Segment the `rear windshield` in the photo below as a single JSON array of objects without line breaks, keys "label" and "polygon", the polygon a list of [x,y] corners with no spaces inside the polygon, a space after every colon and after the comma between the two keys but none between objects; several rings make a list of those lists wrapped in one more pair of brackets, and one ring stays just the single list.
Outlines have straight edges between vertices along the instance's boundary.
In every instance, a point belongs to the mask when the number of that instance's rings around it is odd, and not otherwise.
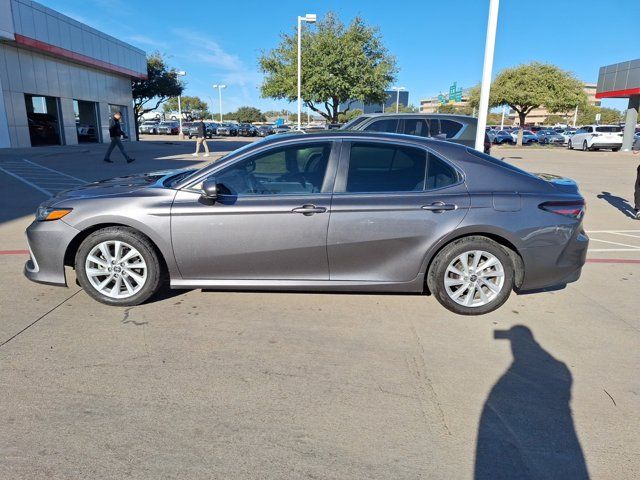
[{"label": "rear windshield", "polygon": [[596,132],[606,132],[610,133],[615,132],[621,132],[622,128],[618,126],[599,126],[597,127],[596,128]]},{"label": "rear windshield", "polygon": [[511,164],[471,148],[466,148],[467,153],[468,153],[488,162],[503,168],[522,174],[532,177],[536,178],[534,175]]}]

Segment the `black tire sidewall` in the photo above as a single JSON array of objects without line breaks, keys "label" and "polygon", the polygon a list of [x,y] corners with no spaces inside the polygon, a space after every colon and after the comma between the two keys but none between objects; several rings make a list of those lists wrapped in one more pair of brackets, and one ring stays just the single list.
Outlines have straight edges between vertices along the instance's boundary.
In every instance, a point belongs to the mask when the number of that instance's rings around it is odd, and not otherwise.
[{"label": "black tire sidewall", "polygon": [[[427,276],[429,289],[441,305],[452,312],[463,315],[481,315],[496,310],[506,302],[514,287],[515,280],[514,263],[510,255],[505,248],[489,238],[474,236],[460,239],[448,244],[438,253],[431,266]],[[498,258],[503,266],[505,275],[503,288],[495,299],[486,305],[478,307],[466,307],[458,304],[447,295],[444,283],[446,269],[453,259],[463,253],[471,250],[481,250],[490,253]]]},{"label": "black tire sidewall", "polygon": [[[81,244],[76,254],[75,261],[75,267],[76,275],[81,286],[89,296],[101,303],[114,306],[133,306],[141,304],[154,294],[159,288],[162,282],[162,268],[157,254],[150,240],[145,236],[130,228],[124,227],[108,227],[92,233]],[[118,240],[128,243],[140,252],[147,266],[147,281],[141,290],[133,296],[122,299],[116,299],[106,296],[99,292],[93,287],[86,274],[84,267],[86,258],[91,250],[98,244],[110,240]]]}]

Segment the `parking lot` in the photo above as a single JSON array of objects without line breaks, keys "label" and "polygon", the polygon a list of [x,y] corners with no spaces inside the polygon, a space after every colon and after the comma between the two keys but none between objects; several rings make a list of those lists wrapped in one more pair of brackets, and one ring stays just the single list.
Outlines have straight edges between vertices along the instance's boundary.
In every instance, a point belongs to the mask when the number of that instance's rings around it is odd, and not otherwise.
[{"label": "parking lot", "polygon": [[[137,162],[127,165],[116,151],[113,165],[102,162],[105,145],[2,151],[0,155],[0,312],[0,478],[323,478],[436,479],[545,478],[562,470],[567,478],[631,479],[640,477],[640,375],[640,317],[637,312],[640,271],[640,222],[631,218],[633,184],[640,156],[627,153],[569,151],[561,148],[494,148],[493,155],[527,170],[569,176],[577,181],[587,202],[585,227],[592,241],[581,279],[565,289],[529,295],[513,295],[500,310],[481,317],[455,316],[429,296],[185,291],[166,292],[145,305],[128,308],[109,307],[91,300],[71,279],[69,289],[35,284],[23,278],[22,269],[28,255],[24,234],[38,204],[53,193],[87,181],[138,172],[192,166],[211,159],[191,156],[195,143],[166,136],[145,136],[142,142],[125,145]],[[216,155],[254,140],[233,137],[209,141]],[[495,469],[506,450],[522,458],[522,463],[504,463]],[[563,451],[561,469],[549,459]],[[521,412],[506,421],[501,412]]]}]

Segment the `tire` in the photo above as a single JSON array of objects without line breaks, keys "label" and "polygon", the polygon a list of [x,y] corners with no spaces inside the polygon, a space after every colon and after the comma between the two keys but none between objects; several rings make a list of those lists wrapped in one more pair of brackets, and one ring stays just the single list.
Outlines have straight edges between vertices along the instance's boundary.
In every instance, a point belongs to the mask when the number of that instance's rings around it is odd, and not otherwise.
[{"label": "tire", "polygon": [[588,144],[586,140],[584,140],[582,146],[582,151],[586,151],[590,150],[588,146]]},{"label": "tire", "polygon": [[569,138],[568,143],[568,148],[569,150],[573,150],[573,147],[572,142]]},{"label": "tire", "polygon": [[[442,306],[455,313],[463,315],[481,315],[495,310],[505,303],[514,287],[515,275],[513,262],[507,249],[490,239],[482,236],[470,236],[459,239],[448,244],[437,254],[430,267],[427,276],[427,286],[431,292]],[[480,259],[475,271],[467,262],[467,271],[462,269],[460,257],[464,258],[465,253],[468,261],[473,262],[476,256]],[[461,273],[471,273],[468,277],[458,276],[449,268],[459,266]],[[494,260],[498,261],[494,264],[481,268],[486,264]],[[445,286],[445,280],[456,284]],[[458,291],[460,291],[457,301],[453,298]]]},{"label": "tire", "polygon": [[[90,297],[102,303],[114,306],[133,306],[141,304],[158,291],[163,281],[163,270],[158,253],[150,240],[144,235],[129,227],[108,227],[92,233],[81,244],[76,254],[75,261],[76,275],[80,285]],[[130,253],[135,252],[130,259],[118,264],[111,263],[101,246],[113,244],[113,248],[108,245],[107,252],[110,258],[115,257],[117,241],[121,246],[121,258],[125,259]],[[109,290],[112,295],[117,287],[117,293],[113,296],[102,293]],[[103,290],[98,289],[99,285],[94,284],[106,284]],[[90,279],[88,270],[95,272]],[[141,268],[130,268],[135,265],[145,267]],[[130,265],[129,269],[120,265]]]},{"label": "tire", "polygon": [[621,149],[619,148],[614,148],[613,147],[612,152],[617,152]]}]

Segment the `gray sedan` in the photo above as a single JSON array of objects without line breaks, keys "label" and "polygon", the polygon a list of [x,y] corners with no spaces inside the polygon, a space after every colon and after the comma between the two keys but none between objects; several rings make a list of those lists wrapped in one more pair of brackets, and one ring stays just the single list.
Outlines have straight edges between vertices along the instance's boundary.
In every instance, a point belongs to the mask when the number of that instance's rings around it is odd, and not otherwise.
[{"label": "gray sedan", "polygon": [[74,266],[80,286],[94,299],[110,305],[138,305],[151,297],[166,279],[173,288],[397,292],[432,293],[444,307],[460,314],[482,314],[496,309],[506,301],[512,290],[523,291],[563,285],[579,278],[589,244],[583,228],[584,201],[574,182],[551,175],[533,175],[465,146],[416,136],[335,131],[302,135],[277,135],[248,145],[199,170],[165,171],[105,180],[61,193],[41,204],[27,234],[31,256],[25,266],[26,277],[38,282],[65,286],[65,265]]}]

